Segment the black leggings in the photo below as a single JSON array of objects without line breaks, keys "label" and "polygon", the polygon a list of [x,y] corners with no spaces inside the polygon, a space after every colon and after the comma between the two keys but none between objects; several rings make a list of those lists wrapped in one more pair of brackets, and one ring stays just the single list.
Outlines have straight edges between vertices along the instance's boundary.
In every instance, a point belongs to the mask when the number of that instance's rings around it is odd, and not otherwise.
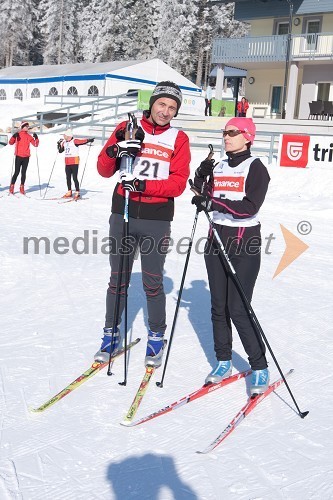
[{"label": "black leggings", "polygon": [[71,178],[73,177],[76,192],[77,191],[79,191],[78,173],[78,169],[79,165],[78,164],[75,164],[71,165],[66,165],[65,168],[66,175],[67,185],[68,190],[71,190]]},{"label": "black leggings", "polygon": [[[236,328],[249,360],[252,369],[257,370],[266,368],[265,347],[262,339],[258,337],[253,327],[246,308],[227,267],[221,255],[217,250],[218,246],[210,236],[205,249],[205,259],[211,296],[211,309],[213,328],[214,344],[217,360],[232,360],[232,337],[231,320]],[[253,291],[260,266],[260,243],[257,247],[258,251],[254,252],[253,242],[248,248],[246,242],[250,236],[260,242],[260,227],[258,226],[247,228],[244,234],[245,238],[240,242],[240,246],[234,243],[229,246],[225,234],[229,230],[220,225],[214,225],[228,252],[229,257],[249,301],[251,301]]]},{"label": "black leggings", "polygon": [[15,159],[15,170],[11,180],[11,184],[15,184],[16,181],[21,169],[21,184],[25,184],[26,177],[26,173],[30,157],[24,157],[16,156]]},{"label": "black leggings", "polygon": [[[166,299],[163,284],[164,263],[168,247],[168,240],[170,233],[170,222],[166,221],[129,218],[129,236],[125,247],[129,255],[129,265],[127,277],[123,267],[120,294],[119,317],[118,325],[124,308],[126,287],[130,279],[135,253],[138,246],[140,251],[143,288],[146,296],[149,328],[155,332],[166,332]],[[110,253],[111,275],[106,298],[106,318],[105,327],[109,328],[113,326],[114,309],[117,289],[119,265],[121,257],[120,249],[123,236],[123,216],[119,214],[111,214],[110,221]]]}]

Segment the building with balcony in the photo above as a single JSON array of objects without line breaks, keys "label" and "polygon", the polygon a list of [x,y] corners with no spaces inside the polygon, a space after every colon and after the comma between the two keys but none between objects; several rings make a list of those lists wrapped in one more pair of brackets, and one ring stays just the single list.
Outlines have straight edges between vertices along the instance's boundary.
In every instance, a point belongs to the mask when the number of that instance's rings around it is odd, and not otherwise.
[{"label": "building with balcony", "polygon": [[[220,97],[224,76],[224,64],[247,70],[246,96],[251,104],[253,115],[257,112],[269,117],[276,118],[284,117],[288,119],[298,118],[306,120],[309,116],[309,103],[313,101],[333,101],[333,0],[235,0],[235,19],[250,23],[250,32],[248,36],[240,38],[222,38],[213,40],[212,63],[217,65],[216,96]],[[227,3],[227,0],[213,3]]]}]

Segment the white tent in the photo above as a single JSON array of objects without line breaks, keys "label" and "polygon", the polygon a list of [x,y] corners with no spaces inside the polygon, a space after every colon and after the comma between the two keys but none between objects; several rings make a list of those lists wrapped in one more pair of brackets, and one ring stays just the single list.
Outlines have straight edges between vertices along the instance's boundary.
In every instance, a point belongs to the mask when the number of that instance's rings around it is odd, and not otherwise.
[{"label": "white tent", "polygon": [[8,67],[0,70],[0,100],[16,98],[23,100],[42,97],[46,95],[64,95],[68,94],[83,95],[115,95],[125,93],[130,89],[152,89],[158,81],[170,80],[178,84],[185,94],[192,96],[201,96],[201,89],[179,73],[159,59],[141,61],[117,61],[101,63],[85,63],[58,65],[20,66]]}]

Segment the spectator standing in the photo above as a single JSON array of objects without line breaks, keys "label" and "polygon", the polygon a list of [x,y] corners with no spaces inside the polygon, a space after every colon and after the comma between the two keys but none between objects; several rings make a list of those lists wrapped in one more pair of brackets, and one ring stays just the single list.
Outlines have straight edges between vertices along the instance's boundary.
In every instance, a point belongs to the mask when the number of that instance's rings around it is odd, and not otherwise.
[{"label": "spectator standing", "polygon": [[240,117],[246,117],[247,111],[249,107],[249,103],[247,99],[244,97],[242,97],[241,101],[238,102],[237,107],[237,116]]},{"label": "spectator standing", "polygon": [[205,116],[208,116],[207,113],[211,116],[211,107],[213,94],[213,90],[209,83],[206,90],[205,99]]}]

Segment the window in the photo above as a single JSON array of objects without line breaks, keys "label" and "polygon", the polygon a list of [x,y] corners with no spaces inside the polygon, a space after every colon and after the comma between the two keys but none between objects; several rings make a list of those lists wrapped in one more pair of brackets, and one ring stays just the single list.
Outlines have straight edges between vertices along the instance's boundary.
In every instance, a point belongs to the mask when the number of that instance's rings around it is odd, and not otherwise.
[{"label": "window", "polygon": [[306,31],[307,35],[306,40],[306,50],[310,51],[312,50],[316,50],[317,46],[317,35],[320,31],[320,20],[308,20],[306,24]]},{"label": "window", "polygon": [[88,90],[88,95],[97,96],[99,95],[99,91],[97,87],[94,85],[92,85]]},{"label": "window", "polygon": [[31,93],[31,98],[40,98],[40,92],[38,88],[34,88]]},{"label": "window", "polygon": [[318,83],[317,86],[317,100],[326,101],[330,100],[329,99],[330,91],[330,83],[328,82],[324,82],[322,83]]},{"label": "window", "polygon": [[16,88],[14,95],[14,99],[18,99],[22,101],[23,99],[23,95],[22,90],[18,88],[17,90]]},{"label": "window", "polygon": [[0,100],[6,100],[6,91],[4,89],[0,89]]},{"label": "window", "polygon": [[281,113],[281,103],[282,87],[278,86],[274,86],[272,87],[271,106],[271,113]]},{"label": "window", "polygon": [[49,95],[58,95],[58,91],[57,88],[53,87],[49,90]]},{"label": "window", "polygon": [[289,27],[289,23],[287,22],[279,22],[277,25],[277,34],[280,35],[287,35],[288,33]]},{"label": "window", "polygon": [[68,95],[78,95],[78,91],[77,91],[76,87],[72,86],[68,89],[67,94]]}]

